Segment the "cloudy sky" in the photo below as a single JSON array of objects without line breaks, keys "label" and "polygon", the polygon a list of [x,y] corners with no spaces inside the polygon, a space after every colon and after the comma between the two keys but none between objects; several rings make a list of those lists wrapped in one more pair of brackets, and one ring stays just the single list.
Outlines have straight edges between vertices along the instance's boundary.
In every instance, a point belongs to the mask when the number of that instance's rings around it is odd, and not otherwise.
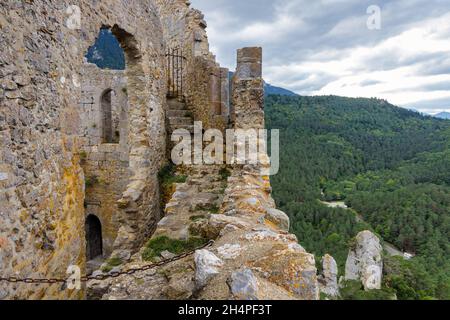
[{"label": "cloudy sky", "polygon": [[[450,110],[450,0],[303,0],[192,0],[192,6],[204,11],[208,25],[208,32],[211,48],[222,65],[234,70],[235,66],[235,49],[246,46],[262,46],[264,50],[264,78],[269,83],[289,89],[303,95],[322,95],[331,94],[354,97],[377,97],[386,99],[394,104],[430,113]],[[381,28],[370,30],[367,25],[368,18],[373,23],[373,11],[367,12],[371,5],[376,5],[380,8]]]}]

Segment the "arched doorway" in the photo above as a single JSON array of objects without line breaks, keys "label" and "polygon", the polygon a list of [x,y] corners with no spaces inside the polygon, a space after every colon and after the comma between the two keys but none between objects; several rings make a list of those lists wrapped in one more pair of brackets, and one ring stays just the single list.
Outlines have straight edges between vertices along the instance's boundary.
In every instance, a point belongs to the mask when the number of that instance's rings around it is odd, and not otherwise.
[{"label": "arched doorway", "polygon": [[98,257],[103,255],[102,232],[102,227],[99,218],[94,215],[89,215],[86,219],[85,227],[86,233],[86,248],[87,260],[92,260]]}]

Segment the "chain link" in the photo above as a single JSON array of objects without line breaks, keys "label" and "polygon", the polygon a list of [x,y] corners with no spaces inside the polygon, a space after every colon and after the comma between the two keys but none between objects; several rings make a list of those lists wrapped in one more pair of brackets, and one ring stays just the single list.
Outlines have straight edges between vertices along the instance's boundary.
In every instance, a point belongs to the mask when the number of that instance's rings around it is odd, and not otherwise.
[{"label": "chain link", "polygon": [[[105,280],[119,277],[123,275],[132,275],[138,272],[148,271],[149,270],[164,266],[173,262],[181,260],[193,254],[198,250],[204,249],[213,245],[215,240],[210,240],[209,242],[203,245],[192,250],[173,257],[168,259],[163,260],[155,263],[142,266],[143,267],[133,268],[119,272],[112,272],[107,274],[82,276],[80,279],[81,282],[86,282],[92,280],[104,281]],[[18,283],[35,284],[47,284],[66,283],[69,279],[61,278],[21,278],[10,276],[12,277],[0,277],[0,282]]]}]

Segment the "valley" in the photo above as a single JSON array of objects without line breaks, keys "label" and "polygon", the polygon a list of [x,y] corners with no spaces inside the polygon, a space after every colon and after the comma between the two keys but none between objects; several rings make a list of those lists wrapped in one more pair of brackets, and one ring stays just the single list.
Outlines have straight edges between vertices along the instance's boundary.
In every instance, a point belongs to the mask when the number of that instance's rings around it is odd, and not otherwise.
[{"label": "valley", "polygon": [[[291,217],[291,230],[307,250],[319,256],[329,253],[337,260],[340,275],[343,271],[349,246],[358,232],[367,229],[372,230],[387,243],[386,251],[395,255],[406,252],[416,256],[409,260],[389,256],[385,262],[387,266],[384,277],[385,290],[395,290],[402,299],[446,299],[450,297],[450,253],[448,248],[450,224],[450,121],[426,116],[394,106],[383,100],[375,99],[355,99],[332,96],[308,97],[274,96],[266,98],[266,124],[268,129],[283,128],[280,135],[281,154],[280,163],[280,173],[272,178],[275,199],[278,206]],[[328,204],[320,203],[317,198]]]}]

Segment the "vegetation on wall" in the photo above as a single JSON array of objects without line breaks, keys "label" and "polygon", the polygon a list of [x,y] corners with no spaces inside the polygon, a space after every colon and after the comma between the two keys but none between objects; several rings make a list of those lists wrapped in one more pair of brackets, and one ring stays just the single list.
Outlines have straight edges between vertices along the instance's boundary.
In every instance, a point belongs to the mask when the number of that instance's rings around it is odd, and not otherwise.
[{"label": "vegetation on wall", "polygon": [[207,240],[197,237],[191,237],[187,240],[172,239],[168,237],[164,236],[160,236],[152,239],[148,242],[142,254],[143,261],[153,261],[160,256],[162,252],[167,251],[173,254],[178,255],[182,253],[196,248],[205,244]]},{"label": "vegetation on wall", "polygon": [[160,187],[160,197],[161,201],[160,206],[164,210],[165,206],[170,200],[175,191],[175,183],[182,183],[186,182],[187,177],[184,175],[178,175],[176,172],[176,166],[171,162],[165,166],[159,171],[158,176],[159,183]]}]

